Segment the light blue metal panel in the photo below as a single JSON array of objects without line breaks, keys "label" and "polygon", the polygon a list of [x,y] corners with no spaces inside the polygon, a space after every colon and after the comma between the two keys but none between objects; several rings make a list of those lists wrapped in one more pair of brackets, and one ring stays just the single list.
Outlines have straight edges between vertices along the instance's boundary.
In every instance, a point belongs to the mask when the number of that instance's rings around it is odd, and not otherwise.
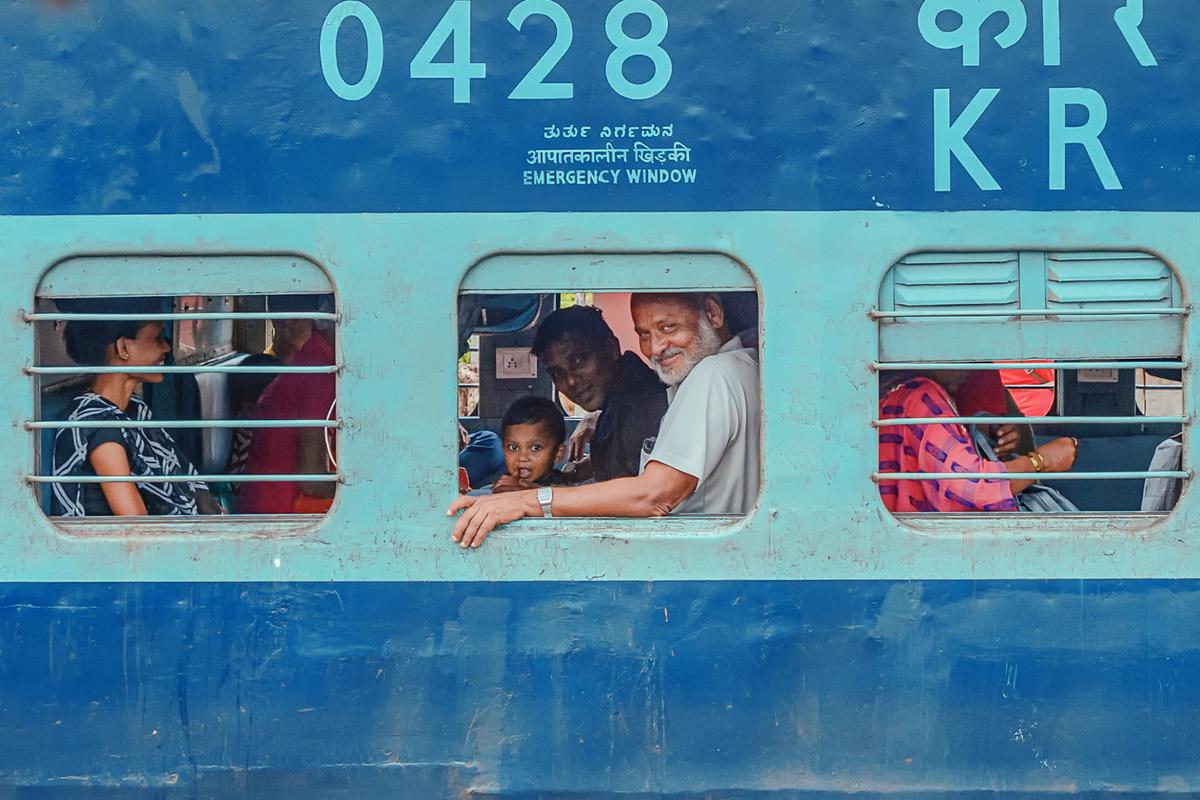
[{"label": "light blue metal panel", "polygon": [[1030,311],[1046,307],[1045,287],[1046,275],[1046,261],[1044,253],[1032,251],[1024,251],[1019,254],[1020,307],[1022,311]]},{"label": "light blue metal panel", "polygon": [[[0,427],[0,495],[7,521],[0,543],[0,577],[9,580],[527,580],[816,579],[1193,577],[1200,574],[1200,494],[1189,491],[1167,519],[1114,518],[966,518],[898,520],[887,513],[869,476],[877,469],[878,380],[871,370],[880,325],[870,317],[884,272],[907,252],[1028,251],[1154,249],[1188,281],[1200,274],[1200,225],[1187,213],[751,213],[730,214],[636,213],[597,214],[144,216],[0,218],[0,237],[6,244],[5,282],[17,297],[32,297],[48,266],[78,254],[301,252],[320,264],[335,280],[341,302],[338,465],[345,478],[329,516],[313,521],[214,519],[125,524],[90,520],[59,528],[44,517],[24,476],[32,471],[36,433],[19,425],[34,415],[34,387],[19,371],[33,359],[32,327],[15,312],[0,316],[0,364],[10,364],[9,380],[0,381],[0,415],[16,423]],[[728,253],[753,268],[762,298],[763,491],[755,510],[745,519],[526,520],[504,527],[473,553],[452,546],[446,507],[455,496],[456,301],[463,274],[493,253],[560,251]],[[1188,327],[1181,356],[1194,352],[1196,333]],[[1186,371],[1185,391],[1197,391],[1195,374]]]},{"label": "light blue metal panel", "polygon": [[974,307],[993,309],[1016,307],[1019,299],[1017,253],[921,253],[903,258],[891,271],[892,308],[899,309]]},{"label": "light blue metal panel", "polygon": [[882,324],[880,332],[880,355],[885,361],[946,361],[976,359],[988,361],[1054,359],[1125,359],[1177,357],[1182,343],[1182,320],[1177,317],[1151,318],[1135,317],[1123,320],[1007,318],[968,319],[956,318],[936,321],[924,319]]},{"label": "light blue metal panel", "polygon": [[[1026,250],[1020,253],[1000,252],[961,254],[942,252],[913,254],[902,259],[888,272],[888,282],[894,283],[895,309],[929,311],[929,318],[881,317],[880,352],[882,359],[898,361],[983,359],[1128,359],[1179,355],[1182,344],[1182,320],[1172,316],[1119,319],[1078,319],[1028,316],[1029,310],[1105,311],[1169,310],[1179,298],[1178,283],[1167,264],[1146,252],[1092,251],[1041,252]],[[993,315],[986,319],[961,318],[975,309]],[[1022,316],[1008,319],[998,315],[1009,307]],[[937,311],[957,315],[957,319],[935,319]]]},{"label": "light blue metal panel", "polygon": [[463,279],[460,289],[463,293],[514,293],[579,291],[614,292],[665,289],[694,290],[701,287],[712,291],[737,290],[753,290],[756,284],[748,271],[726,254],[653,252],[632,254],[612,253],[515,254],[491,256],[474,265]]},{"label": "light blue metal panel", "polygon": [[1094,306],[1109,308],[1132,308],[1167,307],[1176,304],[1179,299],[1178,284],[1168,265],[1148,253],[1075,252],[1071,253],[1051,253],[1047,255],[1047,305],[1051,308],[1088,308]]},{"label": "light blue metal panel", "polygon": [[[136,255],[144,249],[131,240],[125,252],[104,257],[86,256],[67,258],[56,264],[45,274],[37,288],[37,296],[47,298],[90,296],[215,294],[224,295],[310,293],[333,292],[329,278],[319,266],[308,258],[291,254],[263,253],[254,255],[213,253]],[[187,249],[212,250],[202,246]]]}]

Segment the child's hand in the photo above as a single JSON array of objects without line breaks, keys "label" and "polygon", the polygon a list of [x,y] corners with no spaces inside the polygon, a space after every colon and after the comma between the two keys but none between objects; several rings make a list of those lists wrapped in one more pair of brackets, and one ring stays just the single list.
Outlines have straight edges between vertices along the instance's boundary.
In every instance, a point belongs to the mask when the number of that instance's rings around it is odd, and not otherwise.
[{"label": "child's hand", "polygon": [[507,492],[527,490],[528,489],[537,488],[537,485],[531,482],[525,481],[514,476],[506,474],[500,477],[492,486],[492,493],[497,494]]}]

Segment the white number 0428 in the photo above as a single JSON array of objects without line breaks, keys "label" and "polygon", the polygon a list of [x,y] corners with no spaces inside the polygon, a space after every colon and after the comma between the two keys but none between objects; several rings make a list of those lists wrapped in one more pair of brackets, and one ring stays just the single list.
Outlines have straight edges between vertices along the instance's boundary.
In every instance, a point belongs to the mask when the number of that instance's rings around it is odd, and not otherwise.
[{"label": "white number 0428", "polygon": [[[668,29],[668,15],[655,0],[621,0],[608,12],[604,29],[613,48],[605,64],[606,80],[615,93],[632,100],[646,100],[661,93],[672,77],[672,62],[663,45]],[[384,37],[379,21],[369,6],[359,0],[341,0],[327,15],[320,32],[320,63],[326,83],[336,96],[352,102],[369,97],[381,76],[384,57]],[[486,64],[471,61],[471,0],[454,0],[411,60],[409,77],[450,79],[454,103],[470,103],[471,81],[486,77]],[[508,95],[512,100],[542,100],[571,99],[574,95],[574,83],[546,80],[572,45],[574,32],[569,14],[556,0],[520,0],[507,16],[507,21],[519,32],[530,17],[543,15],[554,25],[555,39]],[[344,77],[338,62],[338,36],[344,22],[352,17],[361,24],[366,39],[366,63],[362,75],[353,84]],[[626,63],[637,56],[648,59],[653,69],[648,79],[636,84],[625,76]],[[623,30],[627,19],[640,15],[649,21],[649,31],[640,37],[631,37]],[[449,41],[452,60],[439,62],[433,59]]]}]

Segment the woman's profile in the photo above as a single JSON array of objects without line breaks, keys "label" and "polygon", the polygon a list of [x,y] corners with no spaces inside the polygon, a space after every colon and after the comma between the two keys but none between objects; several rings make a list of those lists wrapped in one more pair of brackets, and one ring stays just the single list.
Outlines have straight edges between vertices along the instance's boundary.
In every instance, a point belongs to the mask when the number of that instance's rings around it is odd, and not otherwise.
[{"label": "woman's profile", "polygon": [[[84,321],[68,321],[63,332],[68,356],[79,365],[120,367],[123,371],[94,375],[87,390],[73,399],[68,421],[145,421],[153,418],[149,406],[136,392],[142,383],[161,383],[164,375],[153,368],[161,366],[171,347],[160,321]],[[127,476],[196,475],[196,470],[164,428],[133,427],[61,428],[55,436],[52,473],[56,476]],[[156,481],[148,477],[146,481],[99,483],[55,483],[52,492],[53,513],[64,516],[192,515],[221,512],[204,483],[197,481],[172,482]],[[159,309],[154,301],[137,303],[105,301],[105,310],[112,311],[117,304],[126,313],[153,313]]]}]

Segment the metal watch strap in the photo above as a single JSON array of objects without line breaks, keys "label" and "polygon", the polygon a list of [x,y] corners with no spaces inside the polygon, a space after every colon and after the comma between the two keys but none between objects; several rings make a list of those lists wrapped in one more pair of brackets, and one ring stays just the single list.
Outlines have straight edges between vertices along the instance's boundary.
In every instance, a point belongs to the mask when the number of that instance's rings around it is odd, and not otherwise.
[{"label": "metal watch strap", "polygon": [[553,491],[551,486],[542,486],[537,491],[537,499],[545,518],[553,518],[552,507]]}]

